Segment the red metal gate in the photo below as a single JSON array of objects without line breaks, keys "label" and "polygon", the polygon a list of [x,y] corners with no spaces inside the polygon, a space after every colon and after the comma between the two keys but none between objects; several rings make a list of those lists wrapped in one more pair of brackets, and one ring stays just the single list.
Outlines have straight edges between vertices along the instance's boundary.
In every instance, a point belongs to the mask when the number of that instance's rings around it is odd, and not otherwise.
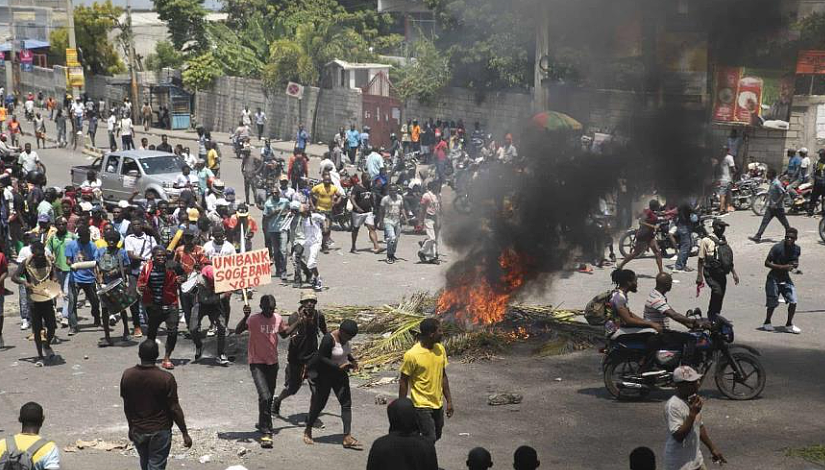
[{"label": "red metal gate", "polygon": [[383,72],[379,72],[363,90],[362,101],[363,125],[371,128],[370,136],[372,145],[390,147],[390,133],[398,134],[401,126],[401,102],[397,98],[390,96],[391,85],[388,78]]}]

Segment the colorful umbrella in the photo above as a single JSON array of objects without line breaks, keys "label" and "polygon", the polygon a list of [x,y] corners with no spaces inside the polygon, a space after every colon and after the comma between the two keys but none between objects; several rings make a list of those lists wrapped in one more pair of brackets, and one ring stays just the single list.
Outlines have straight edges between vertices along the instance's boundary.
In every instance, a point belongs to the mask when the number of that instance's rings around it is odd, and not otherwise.
[{"label": "colorful umbrella", "polygon": [[537,114],[531,119],[538,127],[546,129],[550,131],[571,130],[582,130],[582,124],[568,115],[560,112],[550,111],[546,111]]}]

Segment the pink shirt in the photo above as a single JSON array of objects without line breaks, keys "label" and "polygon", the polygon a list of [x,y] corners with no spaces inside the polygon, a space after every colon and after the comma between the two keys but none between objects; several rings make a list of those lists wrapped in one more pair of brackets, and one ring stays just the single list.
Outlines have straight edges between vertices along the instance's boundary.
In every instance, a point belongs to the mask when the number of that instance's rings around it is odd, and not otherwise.
[{"label": "pink shirt", "polygon": [[277,347],[279,338],[278,333],[287,329],[287,327],[283,322],[282,318],[278,313],[273,313],[272,317],[268,318],[261,314],[257,313],[250,316],[247,321],[247,325],[250,333],[248,344],[248,364],[261,364],[272,365],[278,363]]}]

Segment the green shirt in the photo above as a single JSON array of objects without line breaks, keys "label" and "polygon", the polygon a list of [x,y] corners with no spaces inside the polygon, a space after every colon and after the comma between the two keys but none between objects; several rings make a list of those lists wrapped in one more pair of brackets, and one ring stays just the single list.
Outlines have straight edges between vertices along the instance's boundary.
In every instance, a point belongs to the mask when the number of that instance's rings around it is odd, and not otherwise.
[{"label": "green shirt", "polygon": [[70,271],[70,267],[67,261],[65,253],[65,248],[68,243],[76,238],[74,234],[67,232],[62,239],[56,234],[51,237],[47,242],[46,245],[49,249],[54,257],[55,261],[55,266],[62,271]]},{"label": "green shirt", "polygon": [[52,204],[55,220],[58,218],[63,216],[62,206],[61,201],[60,199],[56,199]]}]

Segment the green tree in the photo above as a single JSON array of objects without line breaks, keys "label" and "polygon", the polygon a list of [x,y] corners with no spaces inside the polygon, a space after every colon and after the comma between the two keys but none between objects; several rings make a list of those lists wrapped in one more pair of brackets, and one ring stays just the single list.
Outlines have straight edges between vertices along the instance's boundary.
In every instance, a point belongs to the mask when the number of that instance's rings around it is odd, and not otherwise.
[{"label": "green tree", "polygon": [[420,39],[413,46],[413,54],[416,58],[403,67],[392,69],[393,81],[396,91],[401,99],[405,101],[413,97],[425,102],[432,99],[440,90],[447,86],[451,79],[450,58],[437,48],[432,41],[425,39]]},{"label": "green tree", "polygon": [[66,54],[65,52],[68,47],[68,30],[65,28],[59,28],[52,31],[49,36],[50,47],[49,48],[48,61],[50,65],[65,65],[66,61]]},{"label": "green tree", "polygon": [[154,71],[159,71],[164,68],[180,68],[183,64],[185,59],[183,54],[178,51],[169,41],[159,41],[155,46],[155,52],[148,55],[145,60],[145,68]]},{"label": "green tree", "polygon": [[209,47],[206,31],[206,10],[203,5],[203,0],[153,0],[155,10],[161,20],[167,23],[171,42],[178,51],[200,53]]},{"label": "green tree", "polygon": [[453,81],[456,85],[483,90],[526,87],[532,84],[535,42],[537,0],[519,0],[508,2],[497,0],[425,0],[426,5],[433,10],[438,24],[442,30],[436,42],[437,47],[449,54],[453,71]]},{"label": "green tree", "polygon": [[[125,69],[121,59],[114,46],[109,39],[110,33],[119,27],[118,17],[123,13],[123,9],[112,5],[111,0],[107,0],[103,3],[94,3],[90,6],[77,6],[74,10],[74,22],[78,49],[82,52],[82,63],[84,70],[92,74],[109,75],[123,72]],[[65,63],[65,51],[63,58]]]},{"label": "green tree", "polygon": [[182,77],[185,87],[195,90],[200,90],[209,89],[214,83],[216,79],[224,74],[219,62],[215,58],[211,51],[206,53],[193,57],[187,61],[186,66],[182,73]]}]

